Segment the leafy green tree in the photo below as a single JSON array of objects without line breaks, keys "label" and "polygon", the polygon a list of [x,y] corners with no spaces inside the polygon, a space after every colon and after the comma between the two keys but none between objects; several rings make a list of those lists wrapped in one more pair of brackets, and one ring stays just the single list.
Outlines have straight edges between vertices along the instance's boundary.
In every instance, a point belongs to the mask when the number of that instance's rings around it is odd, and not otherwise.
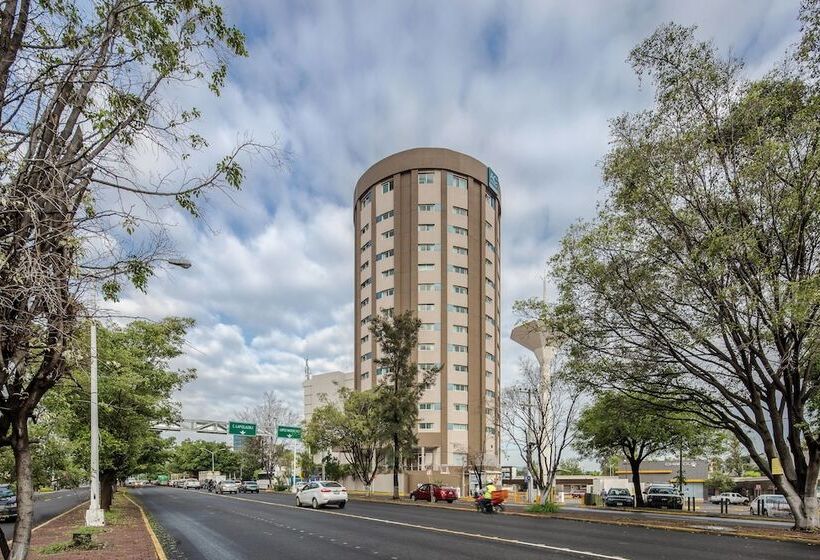
[{"label": "leafy green tree", "polygon": [[174,447],[168,467],[175,473],[188,475],[196,477],[200,471],[211,471],[213,466],[216,470],[227,476],[239,473],[240,465],[240,456],[229,448],[226,443],[186,439]]},{"label": "leafy green tree", "polygon": [[383,412],[380,394],[374,391],[365,391],[357,392],[344,388],[339,391],[341,405],[326,404],[315,410],[305,430],[304,440],[312,449],[327,450],[336,450],[342,453],[353,476],[361,480],[365,487],[369,489],[385,457],[386,448],[391,440],[391,421]]},{"label": "leafy green tree", "polygon": [[418,332],[422,322],[410,311],[406,311],[394,316],[375,316],[370,323],[370,330],[378,344],[380,357],[374,360],[374,364],[387,369],[383,382],[378,385],[376,389],[381,410],[388,422],[393,446],[393,500],[399,499],[399,474],[402,454],[409,454],[416,443],[416,426],[418,419],[418,403],[422,394],[435,380],[440,368],[419,371],[417,364],[411,360],[418,343]]},{"label": "leafy green tree", "polygon": [[584,473],[579,461],[575,459],[564,459],[559,465],[557,470],[558,474],[565,475],[580,475]]},{"label": "leafy green tree", "polygon": [[734,488],[735,484],[731,476],[725,473],[719,472],[714,472],[708,477],[704,483],[705,487],[717,494],[730,491]]},{"label": "leafy green tree", "polygon": [[[0,372],[0,444],[11,447],[16,457],[19,518],[14,530],[12,558],[22,560],[27,556],[33,520],[32,469],[28,422],[44,395],[70,370],[85,297],[100,290],[105,297],[115,299],[126,281],[144,291],[155,266],[172,255],[159,208],[171,200],[195,217],[199,214],[198,203],[215,190],[240,188],[243,178],[241,153],[262,149],[249,138],[212,162],[192,156],[207,149],[208,141],[190,128],[201,112],[193,107],[178,107],[173,88],[178,83],[198,84],[218,94],[225,81],[229,57],[247,55],[242,32],[226,23],[221,6],[212,0],[59,0],[9,0],[2,3],[0,82],[0,281]],[[150,172],[130,164],[148,152],[162,154],[160,166]]]},{"label": "leafy green tree", "polygon": [[[181,355],[187,329],[194,325],[191,319],[167,318],[159,322],[135,321],[123,327],[98,327],[98,397],[99,401],[101,506],[106,509],[110,506],[112,488],[116,481],[130,475],[158,470],[168,459],[171,444],[151,428],[156,423],[174,421],[178,416],[178,405],[172,398],[173,394],[196,375],[192,370],[179,370],[171,367],[170,361]],[[59,418],[60,433],[73,438],[75,443],[74,453],[78,464],[87,465],[90,461],[89,449],[90,445],[89,377],[87,363],[76,363],[72,369],[71,378],[64,379],[44,400],[44,408]]]},{"label": "leafy green tree", "polygon": [[348,470],[347,465],[342,465],[338,459],[329,454],[322,457],[322,465],[325,474],[325,478],[329,480],[340,480],[348,474]]},{"label": "leafy green tree", "polygon": [[[820,391],[820,212],[820,126],[820,88],[816,65],[820,51],[820,1],[806,0],[802,7],[803,41],[794,56],[755,81],[745,77],[739,60],[720,57],[713,44],[695,40],[695,30],[669,23],[632,50],[630,60],[638,75],[647,77],[656,90],[654,107],[615,118],[611,123],[612,146],[603,163],[604,180],[611,191],[594,219],[571,228],[551,264],[560,292],[558,306],[544,317],[549,326],[572,340],[587,369],[589,381],[654,398],[669,410],[690,410],[701,423],[731,432],[790,505],[797,530],[816,530],[820,525],[816,487],[820,470],[820,417],[813,406]],[[782,466],[783,475],[772,469],[776,458]]]},{"label": "leafy green tree", "polygon": [[679,450],[683,446],[686,450],[703,447],[705,439],[704,431],[685,416],[671,417],[653,407],[653,403],[616,392],[607,392],[597,396],[593,403],[582,411],[577,425],[578,431],[575,446],[580,452],[599,457],[610,457],[615,453],[622,453],[630,465],[636,502],[639,507],[643,506],[640,476],[640,465],[648,457],[666,452]]}]

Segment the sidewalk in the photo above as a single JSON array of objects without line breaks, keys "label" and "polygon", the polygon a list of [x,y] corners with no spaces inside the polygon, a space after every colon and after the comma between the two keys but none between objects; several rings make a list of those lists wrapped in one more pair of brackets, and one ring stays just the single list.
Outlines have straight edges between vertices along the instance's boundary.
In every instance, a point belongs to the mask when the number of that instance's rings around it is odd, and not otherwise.
[{"label": "sidewalk", "polygon": [[[592,508],[587,511],[578,511],[566,510],[551,514],[529,513],[524,511],[525,506],[517,504],[508,504],[506,512],[500,515],[507,515],[534,518],[539,517],[624,526],[635,526],[694,533],[718,534],[785,542],[796,542],[820,545],[820,533],[804,533],[792,531],[790,523],[779,523],[775,526],[765,526],[757,527],[738,524],[733,524],[731,518],[722,518],[720,525],[714,523],[719,519],[709,520],[700,515],[695,518],[690,518],[679,513],[658,519],[639,517],[623,517],[615,519],[604,515]],[[443,503],[413,502],[403,498],[397,502],[387,495],[368,496],[355,494],[351,496],[351,500],[356,500],[394,504],[398,506],[419,507],[430,507],[468,511],[475,509],[472,500],[463,499],[451,504]]]},{"label": "sidewalk", "polygon": [[[164,560],[164,555],[160,558],[154,545],[152,535],[138,506],[127,497],[123,491],[115,493],[113,507],[106,515],[106,528],[85,528],[85,506],[80,506],[64,514],[41,526],[33,534],[28,560],[159,560]],[[91,546],[87,548],[79,548],[72,546],[72,533],[91,533]]]}]

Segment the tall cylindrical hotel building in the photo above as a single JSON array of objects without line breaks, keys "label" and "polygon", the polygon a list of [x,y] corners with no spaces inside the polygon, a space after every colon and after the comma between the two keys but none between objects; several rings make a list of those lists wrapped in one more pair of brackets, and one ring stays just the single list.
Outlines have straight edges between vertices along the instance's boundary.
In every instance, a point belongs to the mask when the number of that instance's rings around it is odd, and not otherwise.
[{"label": "tall cylindrical hotel building", "polygon": [[383,312],[415,311],[422,323],[414,358],[421,366],[442,364],[442,370],[434,385],[421,397],[417,430],[419,446],[427,458],[425,464],[463,466],[469,453],[484,453],[486,466],[499,466],[500,436],[497,419],[500,397],[500,186],[494,171],[472,157],[448,149],[418,148],[393,154],[370,167],[358,181],[354,195],[355,253],[355,386],[359,391],[373,387],[384,375],[374,363],[380,352],[368,328],[368,318]]}]

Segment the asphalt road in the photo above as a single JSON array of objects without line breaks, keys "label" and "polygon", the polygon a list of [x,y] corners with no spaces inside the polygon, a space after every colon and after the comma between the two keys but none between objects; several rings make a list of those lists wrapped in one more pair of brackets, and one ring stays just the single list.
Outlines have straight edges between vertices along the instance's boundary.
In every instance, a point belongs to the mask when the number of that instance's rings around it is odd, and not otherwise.
[{"label": "asphalt road", "polygon": [[[35,494],[34,515],[34,527],[73,507],[89,498],[89,491],[86,487],[85,489],[71,489],[39,494]],[[14,528],[14,521],[0,523],[4,534],[8,540],[11,538]]]},{"label": "asphalt road", "polygon": [[299,559],[326,556],[339,560],[369,558],[442,560],[477,559],[507,560],[582,559],[675,560],[679,559],[718,560],[736,559],[751,560],[806,560],[817,555],[817,549],[806,545],[759,540],[552,519],[535,519],[506,515],[486,515],[471,511],[419,507],[354,501],[344,510],[329,508],[317,511],[295,507],[292,496],[277,494],[220,496],[198,491],[169,488],[141,488],[132,491],[175,543],[170,560],[212,560]]}]

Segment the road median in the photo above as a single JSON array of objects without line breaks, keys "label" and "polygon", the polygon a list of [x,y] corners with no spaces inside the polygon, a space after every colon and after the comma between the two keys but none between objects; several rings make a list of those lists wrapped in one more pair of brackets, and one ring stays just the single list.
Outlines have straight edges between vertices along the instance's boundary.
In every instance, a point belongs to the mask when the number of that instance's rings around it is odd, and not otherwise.
[{"label": "road median", "polygon": [[154,546],[156,539],[140,507],[122,492],[115,493],[111,510],[106,513],[106,527],[90,528],[85,526],[85,508],[78,507],[44,525],[33,533],[28,560],[107,560],[118,558],[133,560],[165,560],[162,549]]}]

